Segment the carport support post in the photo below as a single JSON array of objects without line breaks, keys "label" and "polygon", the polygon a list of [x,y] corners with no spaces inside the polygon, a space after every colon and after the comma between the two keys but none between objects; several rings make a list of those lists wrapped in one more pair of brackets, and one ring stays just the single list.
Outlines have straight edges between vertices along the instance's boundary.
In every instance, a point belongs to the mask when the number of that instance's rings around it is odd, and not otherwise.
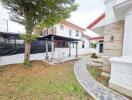
[{"label": "carport support post", "polygon": [[76,40],[76,58],[78,58],[78,42]]},{"label": "carport support post", "polygon": [[51,62],[53,60],[54,52],[54,36],[52,36],[51,39],[52,44],[51,47],[52,45],[51,50]]},{"label": "carport support post", "polygon": [[15,44],[15,49],[16,47],[16,36],[14,40]]},{"label": "carport support post", "polygon": [[46,51],[46,60],[48,60],[48,41],[47,37],[45,41]]},{"label": "carport support post", "polygon": [[71,40],[69,43],[69,57],[71,57]]}]

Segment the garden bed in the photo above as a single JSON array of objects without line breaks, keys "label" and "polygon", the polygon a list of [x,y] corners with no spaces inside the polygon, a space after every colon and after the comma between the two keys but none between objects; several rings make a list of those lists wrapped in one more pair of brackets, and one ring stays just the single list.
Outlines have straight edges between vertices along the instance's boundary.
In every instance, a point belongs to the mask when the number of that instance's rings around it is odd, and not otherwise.
[{"label": "garden bed", "polygon": [[109,77],[101,76],[102,71],[100,67],[92,66],[88,65],[87,70],[88,68],[88,70],[91,75],[92,76],[99,82],[108,87],[109,80],[110,78]]}]

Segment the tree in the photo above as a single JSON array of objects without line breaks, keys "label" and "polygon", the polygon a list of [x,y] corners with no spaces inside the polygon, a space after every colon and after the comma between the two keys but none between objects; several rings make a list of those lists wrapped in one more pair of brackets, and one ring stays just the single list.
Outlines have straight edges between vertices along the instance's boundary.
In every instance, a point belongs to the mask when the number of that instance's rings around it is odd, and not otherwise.
[{"label": "tree", "polygon": [[96,48],[97,47],[97,43],[95,42],[93,42],[89,45],[91,45],[91,48]]},{"label": "tree", "polygon": [[25,27],[26,33],[23,39],[25,40],[25,53],[24,62],[29,62],[30,57],[30,53],[31,43],[33,35],[33,28],[38,25],[40,26],[47,27],[51,26],[55,24],[64,19],[69,17],[71,12],[76,10],[78,6],[74,2],[74,0],[1,0],[1,1],[6,8],[10,10],[10,16],[11,20],[12,20],[16,22],[24,25]]}]

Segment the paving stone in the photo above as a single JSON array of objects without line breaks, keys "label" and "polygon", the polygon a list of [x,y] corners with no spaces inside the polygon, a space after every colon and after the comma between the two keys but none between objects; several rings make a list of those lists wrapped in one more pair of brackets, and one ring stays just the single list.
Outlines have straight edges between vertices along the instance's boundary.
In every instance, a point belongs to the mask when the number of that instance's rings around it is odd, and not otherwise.
[{"label": "paving stone", "polygon": [[104,96],[105,95],[101,95],[99,98],[99,100],[106,100]]},{"label": "paving stone", "polygon": [[129,99],[115,92],[114,91],[107,88],[99,83],[91,76],[90,75],[86,68],[86,65],[90,62],[85,58],[76,63],[74,67],[74,71],[75,75],[80,83],[83,84],[83,85],[85,89],[89,94],[93,94],[95,99],[100,100],[129,100]]}]

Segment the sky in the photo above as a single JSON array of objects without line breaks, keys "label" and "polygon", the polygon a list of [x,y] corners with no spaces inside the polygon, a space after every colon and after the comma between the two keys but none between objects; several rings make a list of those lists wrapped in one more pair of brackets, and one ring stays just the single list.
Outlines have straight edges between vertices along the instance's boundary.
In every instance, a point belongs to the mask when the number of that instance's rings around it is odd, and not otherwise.
[{"label": "sky", "polygon": [[94,20],[104,12],[105,8],[103,2],[103,0],[75,0],[78,5],[79,3],[79,7],[78,10],[77,10],[71,14],[71,18],[68,19],[68,21],[73,22],[73,23],[78,25],[84,28],[85,28]]},{"label": "sky", "polygon": [[[75,0],[75,4],[76,2],[79,6],[78,9],[74,12],[71,13],[71,17],[68,19],[67,20],[81,27],[85,28],[99,16],[103,13],[105,8],[103,2],[103,0]],[[19,32],[24,31],[24,27],[18,24],[16,24],[12,22],[9,21],[9,27],[10,25],[9,30],[11,32]],[[6,10],[4,10],[0,5],[0,18],[2,17],[8,19],[9,19],[9,17]],[[92,34],[93,36],[93,31]]]}]

